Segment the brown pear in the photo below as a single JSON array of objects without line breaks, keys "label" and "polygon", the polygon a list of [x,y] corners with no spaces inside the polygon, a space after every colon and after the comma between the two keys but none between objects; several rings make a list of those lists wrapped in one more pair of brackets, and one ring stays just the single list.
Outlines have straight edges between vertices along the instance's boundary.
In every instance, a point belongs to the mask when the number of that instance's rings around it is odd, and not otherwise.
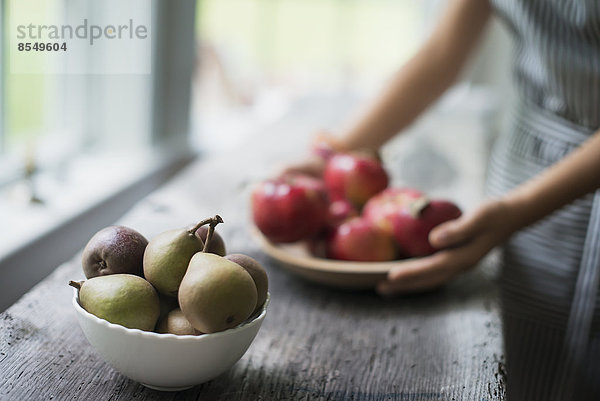
[{"label": "brown pear", "polygon": [[188,268],[181,282],[178,295],[179,305],[184,315],[195,329],[205,333],[213,333],[237,326],[248,318],[255,309],[257,300],[257,290],[254,281],[248,272],[238,264],[218,255],[207,252],[216,224],[223,221],[216,215],[214,220],[210,223],[204,250],[195,254],[190,261]]},{"label": "brown pear", "polygon": [[156,329],[157,333],[169,333],[179,335],[198,335],[203,334],[192,326],[183,313],[180,308],[176,308],[171,310],[168,314],[158,321]]},{"label": "brown pear", "polygon": [[[226,248],[225,243],[223,239],[217,232],[213,232],[213,234],[208,246],[207,252],[219,255],[220,256],[226,256]],[[207,237],[208,230],[208,226],[202,226],[197,230],[196,235],[200,238],[205,242]]]},{"label": "brown pear", "polygon": [[264,304],[268,295],[268,277],[266,272],[262,265],[256,260],[249,256],[242,254],[231,254],[224,257],[227,259],[238,264],[248,272],[254,281],[257,289],[257,305],[255,311],[259,310]]},{"label": "brown pear", "polygon": [[173,310],[179,307],[177,298],[159,293],[158,292],[159,298],[160,310],[159,321],[163,319]]},{"label": "brown pear", "polygon": [[143,255],[148,242],[144,236],[135,230],[124,226],[110,226],[100,230],[92,236],[84,248],[82,256],[82,267],[86,278],[122,273],[143,276]]},{"label": "brown pear", "polygon": [[181,283],[178,298],[181,309],[194,328],[205,333],[213,333],[237,326],[248,318],[255,309],[257,298],[256,286],[250,274],[238,264],[212,253],[199,252],[192,257],[187,271]]}]

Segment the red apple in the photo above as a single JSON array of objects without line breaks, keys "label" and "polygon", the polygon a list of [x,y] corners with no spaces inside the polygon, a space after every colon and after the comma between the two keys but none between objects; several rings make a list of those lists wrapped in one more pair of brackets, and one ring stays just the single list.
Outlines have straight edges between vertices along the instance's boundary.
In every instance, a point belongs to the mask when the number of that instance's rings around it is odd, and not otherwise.
[{"label": "red apple", "polygon": [[323,230],[311,237],[307,239],[306,243],[309,253],[314,256],[322,258],[327,258],[328,239],[338,226],[346,221],[359,215],[359,214],[355,207],[348,201],[344,199],[340,199],[329,203],[326,223]]},{"label": "red apple", "polygon": [[454,203],[444,200],[433,200],[429,201],[425,198],[421,198],[416,200],[411,204],[410,211],[406,211],[397,216],[394,220],[394,235],[399,246],[409,257],[418,257],[430,255],[436,251],[429,242],[429,232],[436,226],[449,220],[455,219],[461,216],[461,211]]},{"label": "red apple", "polygon": [[380,229],[392,236],[394,231],[393,224],[396,217],[406,211],[409,204],[416,199],[425,196],[422,192],[413,188],[406,187],[404,188],[387,188],[367,201],[363,209],[362,215],[369,220]]},{"label": "red apple", "polygon": [[395,259],[396,255],[396,249],[393,237],[380,231],[367,220],[359,217],[354,217],[339,225],[328,239],[328,257],[334,259],[354,261],[387,261]]},{"label": "red apple", "polygon": [[260,231],[270,240],[277,243],[287,243],[305,239],[317,234],[324,227],[327,218],[328,204],[327,192],[322,180],[299,174],[290,174],[271,180],[266,180],[255,187],[251,196],[252,217],[254,222]]},{"label": "red apple", "polygon": [[331,199],[333,200],[346,199],[353,203],[357,208],[361,208],[368,199],[387,187],[389,180],[388,176],[381,163],[378,159],[368,154],[355,152],[357,153],[339,153],[332,156],[328,159],[324,172],[324,180]]},{"label": "red apple", "polygon": [[327,243],[328,233],[326,232],[321,232],[315,236],[311,237],[306,240],[306,248],[309,254],[316,257],[321,258],[327,258],[327,253],[328,241]]},{"label": "red apple", "polygon": [[358,216],[359,214],[356,208],[347,200],[343,199],[339,199],[334,201],[329,204],[328,211],[328,218],[327,224],[328,228],[333,229],[342,223],[350,218]]}]

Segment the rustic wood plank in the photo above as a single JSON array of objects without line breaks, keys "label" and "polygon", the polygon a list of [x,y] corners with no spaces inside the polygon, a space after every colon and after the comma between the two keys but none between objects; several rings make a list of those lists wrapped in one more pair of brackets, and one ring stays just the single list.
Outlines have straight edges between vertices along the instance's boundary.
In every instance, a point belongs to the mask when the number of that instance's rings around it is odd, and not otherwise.
[{"label": "rustic wood plank", "polygon": [[[490,287],[478,273],[462,278],[441,292],[386,301],[369,292],[351,293],[317,286],[297,280],[267,263],[272,289],[272,300],[268,316],[257,338],[247,354],[232,370],[212,382],[178,394],[176,399],[218,399],[229,400],[268,399],[394,400],[501,399],[504,383],[497,312],[489,298]],[[121,376],[99,359],[78,328],[70,304],[71,292],[64,283],[76,273],[76,264],[69,264],[62,267],[2,316],[0,399],[48,399],[67,396],[73,399],[131,399],[133,393],[145,399],[167,399],[172,396],[150,390]],[[44,294],[48,300],[37,295]]]},{"label": "rustic wood plank", "polygon": [[395,299],[383,299],[372,292],[346,292],[305,282],[280,269],[259,250],[248,232],[247,196],[249,183],[270,173],[274,162],[297,155],[306,142],[288,140],[313,127],[300,124],[295,128],[288,122],[263,135],[264,141],[249,144],[242,153],[196,163],[136,206],[119,222],[134,227],[150,238],[165,229],[186,225],[214,213],[220,213],[226,221],[218,229],[227,242],[229,252],[244,252],[260,260],[268,271],[272,297],[267,317],[257,338],[245,356],[229,371],[212,381],[182,392],[167,393],[151,390],[122,376],[104,363],[87,342],[78,326],[71,304],[71,291],[67,280],[83,278],[78,255],[55,271],[0,316],[0,400],[62,399],[79,400],[357,400],[504,400],[504,370],[496,290],[490,275],[494,262],[456,280],[440,291]]}]

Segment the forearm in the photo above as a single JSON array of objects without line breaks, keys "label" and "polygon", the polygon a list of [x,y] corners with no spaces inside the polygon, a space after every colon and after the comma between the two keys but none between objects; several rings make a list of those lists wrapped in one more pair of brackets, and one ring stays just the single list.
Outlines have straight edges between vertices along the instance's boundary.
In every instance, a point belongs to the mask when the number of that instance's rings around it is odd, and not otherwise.
[{"label": "forearm", "polygon": [[393,78],[387,89],[376,100],[371,108],[340,138],[345,147],[351,149],[367,149],[376,150],[397,133],[411,123],[454,82],[482,33],[491,13],[489,3],[484,0],[453,0],[431,36],[417,53]]},{"label": "forearm", "polygon": [[559,162],[550,167],[542,173],[508,193],[503,199],[504,203],[509,207],[511,219],[511,231],[516,231],[533,223],[563,206],[586,194],[594,191],[600,187],[600,129],[589,138],[589,139]]}]

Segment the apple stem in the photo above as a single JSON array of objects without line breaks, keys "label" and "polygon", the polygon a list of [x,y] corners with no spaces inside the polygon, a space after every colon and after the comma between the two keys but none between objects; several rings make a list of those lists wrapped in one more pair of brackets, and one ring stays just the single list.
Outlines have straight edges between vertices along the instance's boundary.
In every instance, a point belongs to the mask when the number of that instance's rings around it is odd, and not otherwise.
[{"label": "apple stem", "polygon": [[218,215],[215,215],[213,218],[209,219],[208,225],[209,223],[209,225],[204,245],[202,252],[206,253],[208,250],[209,245],[211,240],[213,236],[214,230],[216,225],[223,222],[222,218]]},{"label": "apple stem", "polygon": [[424,208],[429,205],[430,201],[426,196],[423,196],[416,199],[412,202],[410,203],[409,207],[409,211],[410,215],[414,218],[419,218],[420,215]]},{"label": "apple stem", "polygon": [[69,283],[69,285],[80,290],[83,282],[79,282],[70,280]]}]

